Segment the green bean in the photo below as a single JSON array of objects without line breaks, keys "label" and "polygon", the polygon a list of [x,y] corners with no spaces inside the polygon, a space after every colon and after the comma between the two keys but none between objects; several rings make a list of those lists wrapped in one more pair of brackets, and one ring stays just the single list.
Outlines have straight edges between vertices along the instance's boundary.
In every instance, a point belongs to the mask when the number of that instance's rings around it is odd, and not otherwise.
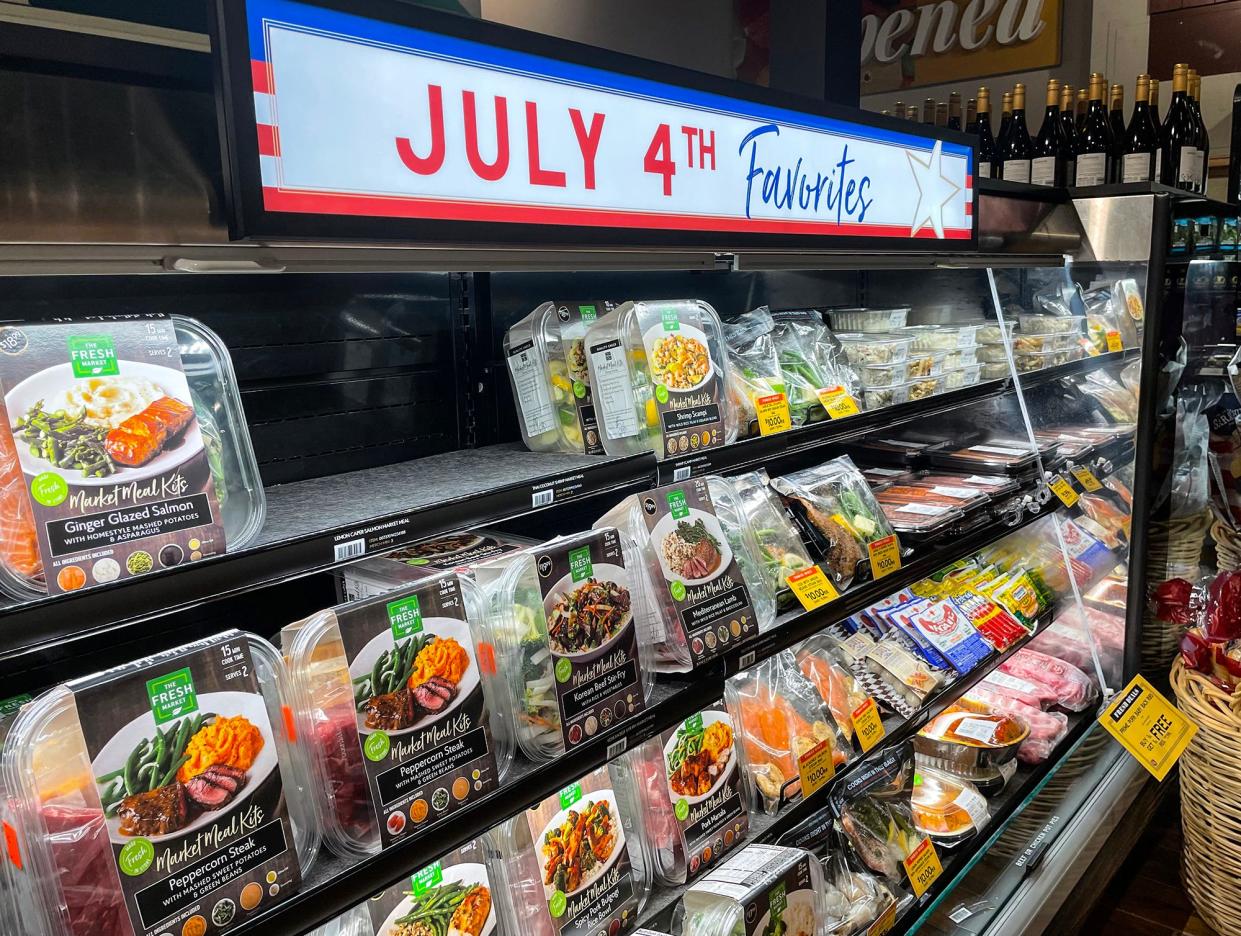
[{"label": "green bean", "polygon": [[386,650],[381,653],[373,667],[372,674],[371,685],[377,693],[381,693],[381,687],[384,685],[383,680],[383,671],[384,665],[387,661],[389,654]]},{"label": "green bean", "polygon": [[140,761],[147,751],[149,744],[148,740],[144,738],[129,755],[125,764],[124,773],[125,788],[127,795],[134,795],[138,792],[137,787],[137,771]]},{"label": "green bean", "polygon": [[170,759],[174,760],[184,753],[189,740],[191,736],[191,730],[194,726],[196,719],[186,718],[179,727],[170,752]]},{"label": "green bean", "polygon": [[96,778],[97,784],[104,786],[109,784],[118,778],[122,778],[124,773],[124,768],[121,768]]},{"label": "green bean", "polygon": [[191,757],[187,754],[183,754],[179,760],[175,761],[162,778],[157,789],[172,783],[181,768],[190,761]]},{"label": "green bean", "polygon": [[154,762],[145,764],[138,769],[137,775],[140,792],[147,793],[154,791],[157,787],[153,784],[159,775],[159,764]]}]

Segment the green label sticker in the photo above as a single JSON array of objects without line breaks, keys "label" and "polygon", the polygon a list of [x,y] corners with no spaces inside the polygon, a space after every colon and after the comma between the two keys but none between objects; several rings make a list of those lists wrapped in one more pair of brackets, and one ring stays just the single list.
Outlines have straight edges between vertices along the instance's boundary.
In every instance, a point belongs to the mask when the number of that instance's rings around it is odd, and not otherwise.
[{"label": "green label sticker", "polygon": [[674,813],[678,821],[683,822],[688,818],[689,812],[689,805],[687,799],[681,798],[676,803],[674,807]]},{"label": "green label sticker", "polygon": [[18,712],[22,706],[31,701],[32,697],[28,694],[21,694],[4,700],[0,700],[0,718],[6,718]]},{"label": "green label sticker", "polygon": [[575,584],[593,576],[593,567],[590,546],[586,545],[576,549],[570,550],[568,556],[570,573]]},{"label": "green label sticker", "polygon": [[108,336],[71,336],[68,340],[68,349],[73,373],[76,378],[86,378],[115,375],[119,374],[119,366],[112,338]]},{"label": "green label sticker", "polygon": [[364,744],[364,753],[369,761],[378,762],[386,758],[390,750],[391,745],[389,737],[385,732],[377,731],[368,736]]},{"label": "green label sticker", "polygon": [[425,558],[415,558],[411,559],[405,560],[406,564],[414,566],[424,566],[430,564],[430,560]]},{"label": "green label sticker", "polygon": [[135,877],[140,876],[148,870],[154,862],[155,852],[154,847],[150,841],[144,838],[138,838],[126,843],[122,848],[118,857],[118,867],[125,876]]},{"label": "green label sticker", "polygon": [[567,809],[582,799],[582,788],[579,781],[561,790],[559,794],[559,801],[562,809]]},{"label": "green label sticker", "polygon": [[575,380],[573,383],[573,392],[576,398],[583,399],[586,393],[586,384],[579,380]]},{"label": "green label sticker", "polygon": [[172,673],[147,681],[147,688],[150,706],[157,725],[161,725],[199,710],[191,670],[187,667]]},{"label": "green label sticker", "polygon": [[561,658],[556,661],[554,671],[557,682],[562,683],[568,682],[572,674],[572,664],[570,660],[565,658]]},{"label": "green label sticker", "polygon": [[667,493],[667,501],[670,512],[673,518],[678,520],[683,519],[689,516],[689,510],[686,497],[683,491],[679,490],[674,490]]},{"label": "green label sticker", "polygon": [[399,640],[423,631],[418,595],[412,595],[405,598],[388,603],[387,608],[391,629],[395,639]]},{"label": "green label sticker", "polygon": [[580,304],[579,309],[580,317],[584,323],[593,323],[597,317],[597,310],[595,305],[587,304]]},{"label": "green label sticker", "polygon": [[554,919],[558,919],[564,915],[567,909],[567,898],[565,892],[557,890],[553,895],[549,902],[549,910],[550,914]]},{"label": "green label sticker", "polygon": [[675,580],[671,584],[669,589],[672,596],[676,601],[683,601],[686,596],[686,588],[683,582],[679,580]]},{"label": "green label sticker", "polygon": [[53,507],[62,503],[68,497],[68,485],[64,478],[54,472],[43,472],[35,477],[31,483],[31,494],[35,501],[44,506]]},{"label": "green label sticker", "polygon": [[787,907],[787,886],[785,882],[780,882],[769,891],[769,900],[771,916],[774,919],[783,913]]},{"label": "green label sticker", "polygon": [[669,392],[666,386],[661,383],[655,383],[655,396],[657,401],[661,404],[667,404],[669,397]]},{"label": "green label sticker", "polygon": [[675,308],[664,308],[661,313],[663,330],[668,332],[679,331],[680,325],[679,316]]},{"label": "green label sticker", "polygon": [[412,893],[416,897],[421,897],[430,889],[442,883],[443,879],[442,863],[437,861],[431,865],[415,873],[410,879]]},{"label": "green label sticker", "polygon": [[698,713],[684,721],[684,733],[688,736],[700,734],[704,731],[704,725],[702,713]]}]

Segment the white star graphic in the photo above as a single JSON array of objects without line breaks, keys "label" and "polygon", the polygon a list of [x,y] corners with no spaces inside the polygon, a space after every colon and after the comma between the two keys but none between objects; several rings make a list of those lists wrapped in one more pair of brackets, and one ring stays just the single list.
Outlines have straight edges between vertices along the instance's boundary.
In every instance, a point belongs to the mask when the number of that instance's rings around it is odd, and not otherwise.
[{"label": "white star graphic", "polygon": [[912,237],[929,224],[933,229],[937,238],[944,238],[943,208],[962,188],[943,174],[941,142],[937,140],[925,163],[914,151],[906,151],[912,173],[919,192],[919,198],[914,212],[910,235]]}]

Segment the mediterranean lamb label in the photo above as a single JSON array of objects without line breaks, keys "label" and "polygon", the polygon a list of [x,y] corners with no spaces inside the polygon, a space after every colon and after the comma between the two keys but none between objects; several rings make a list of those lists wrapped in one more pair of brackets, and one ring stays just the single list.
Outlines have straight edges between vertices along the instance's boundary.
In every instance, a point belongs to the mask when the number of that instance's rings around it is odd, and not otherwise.
[{"label": "mediterranean lamb label", "polygon": [[642,511],[663,576],[665,593],[659,597],[670,604],[680,620],[694,666],[716,657],[729,646],[745,640],[757,633],[757,621],[738,561],[717,516],[705,478],[697,478],[639,495]]},{"label": "mediterranean lamb label", "polygon": [[494,889],[488,873],[482,841],[475,840],[406,878],[396,885],[371,897],[365,904],[373,933],[382,934],[406,932],[419,933],[491,934],[497,926]]},{"label": "mediterranean lamb label", "polygon": [[137,576],[226,551],[217,493],[224,481],[212,473],[221,445],[215,433],[200,427],[172,321],[163,317],[137,319],[117,317],[9,326],[5,333],[20,336],[20,352],[0,355],[0,379],[4,392],[5,432],[12,432],[30,506],[43,574],[49,593],[58,593]]},{"label": "mediterranean lamb label", "polygon": [[221,933],[278,904],[298,890],[300,870],[283,787],[277,740],[259,684],[247,637],[234,631],[68,684],[73,694],[103,813],[101,826],[90,837],[65,848],[109,848],[117,870],[115,880],[88,885],[105,892],[118,885],[136,936],[160,936],[169,932]]},{"label": "mediterranean lamb label", "polygon": [[809,863],[818,859],[800,849],[753,844],[736,853],[687,890],[684,899],[687,923],[686,932],[697,932],[696,926],[706,927],[699,919],[718,913],[721,904],[739,905],[742,928],[732,931],[747,936],[772,933],[813,933],[818,931],[821,922],[816,912],[816,897]]},{"label": "mediterranean lamb label", "polygon": [[[588,362],[584,339],[587,331],[597,318],[611,311],[615,304],[607,300],[597,300],[592,302],[558,301],[554,303],[560,338],[559,357],[551,362],[553,386],[558,407],[571,400],[572,414],[567,411],[560,417],[566,421],[575,418],[584,454],[603,455],[604,449],[600,437],[588,368]],[[564,370],[564,376],[557,380],[561,366]],[[561,396],[567,396],[567,400],[562,403]]]},{"label": "mediterranean lamb label", "polygon": [[561,731],[566,748],[572,748],[645,709],[638,649],[638,633],[634,618],[634,582],[616,529],[606,528],[583,535],[554,541],[535,553],[540,592],[547,624],[554,690],[560,713]]},{"label": "mediterranean lamb label", "polygon": [[709,340],[705,331],[703,318],[696,306],[680,303],[662,306],[657,303],[641,303],[636,306],[637,322],[642,334],[647,363],[654,386],[655,406],[663,436],[663,452],[669,457],[724,445],[725,435],[721,406],[724,390],[722,375],[711,358]]},{"label": "mediterranean lamb label", "polygon": [[494,789],[499,780],[477,658],[459,578],[450,573],[336,611],[354,696],[354,709],[338,712],[346,721],[336,726],[340,748],[350,744],[361,751],[350,758],[364,769],[383,848],[433,824]]}]

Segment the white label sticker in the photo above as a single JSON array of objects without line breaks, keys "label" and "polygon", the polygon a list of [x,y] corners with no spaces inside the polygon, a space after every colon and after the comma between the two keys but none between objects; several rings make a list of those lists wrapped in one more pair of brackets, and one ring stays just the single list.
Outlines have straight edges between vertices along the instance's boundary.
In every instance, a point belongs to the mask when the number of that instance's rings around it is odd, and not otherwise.
[{"label": "white label sticker", "polygon": [[951,729],[954,734],[958,736],[972,739],[989,745],[995,742],[996,722],[985,719],[967,717],[962,719]]},{"label": "white label sticker", "polygon": [[907,503],[895,507],[895,513],[906,513],[924,516],[938,516],[951,510],[949,507],[934,505],[914,503]]},{"label": "white label sticker", "polygon": [[1180,146],[1180,162],[1177,181],[1181,183],[1198,184],[1198,172],[1200,165],[1200,151],[1194,146]]},{"label": "white label sticker", "polygon": [[1020,456],[1031,454],[1028,450],[1017,449],[999,446],[981,445],[975,445],[966,450],[987,453],[1014,456]]},{"label": "white label sticker", "polygon": [[1122,183],[1152,181],[1152,155],[1147,153],[1126,154],[1123,158],[1122,171]]},{"label": "white label sticker", "polygon": [[973,489],[960,487],[940,485],[936,485],[931,489],[935,493],[952,497],[965,498],[975,498],[979,493]]},{"label": "white label sticker", "polygon": [[519,409],[523,419],[527,437],[533,438],[551,431],[554,427],[554,417],[545,373],[530,341],[509,352],[508,361]]},{"label": "white label sticker", "polygon": [[636,405],[624,348],[615,340],[591,348],[593,398],[601,413],[600,423],[608,439],[617,440],[638,435],[639,429]]},{"label": "white label sticker", "polygon": [[1105,153],[1078,154],[1076,166],[1076,186],[1081,187],[1099,185],[1106,182],[1106,169],[1107,157]]},{"label": "white label sticker", "polygon": [[1029,183],[1031,179],[1031,160],[1005,160],[1002,165],[1002,178],[1007,181]]},{"label": "white label sticker", "polygon": [[1007,480],[998,478],[974,475],[971,475],[964,479],[969,483],[992,487],[1000,487],[1009,484]]},{"label": "white label sticker", "polygon": [[979,178],[992,178],[992,165],[990,161],[978,161],[978,167],[977,174]]},{"label": "white label sticker", "polygon": [[1030,176],[1030,182],[1035,185],[1050,186],[1055,185],[1056,156],[1041,156],[1033,159],[1031,163]]},{"label": "white label sticker", "polygon": [[985,677],[984,682],[989,682],[1001,687],[1029,695],[1039,696],[1040,692],[1038,686],[1031,682],[1018,678],[997,670],[993,670]]}]

